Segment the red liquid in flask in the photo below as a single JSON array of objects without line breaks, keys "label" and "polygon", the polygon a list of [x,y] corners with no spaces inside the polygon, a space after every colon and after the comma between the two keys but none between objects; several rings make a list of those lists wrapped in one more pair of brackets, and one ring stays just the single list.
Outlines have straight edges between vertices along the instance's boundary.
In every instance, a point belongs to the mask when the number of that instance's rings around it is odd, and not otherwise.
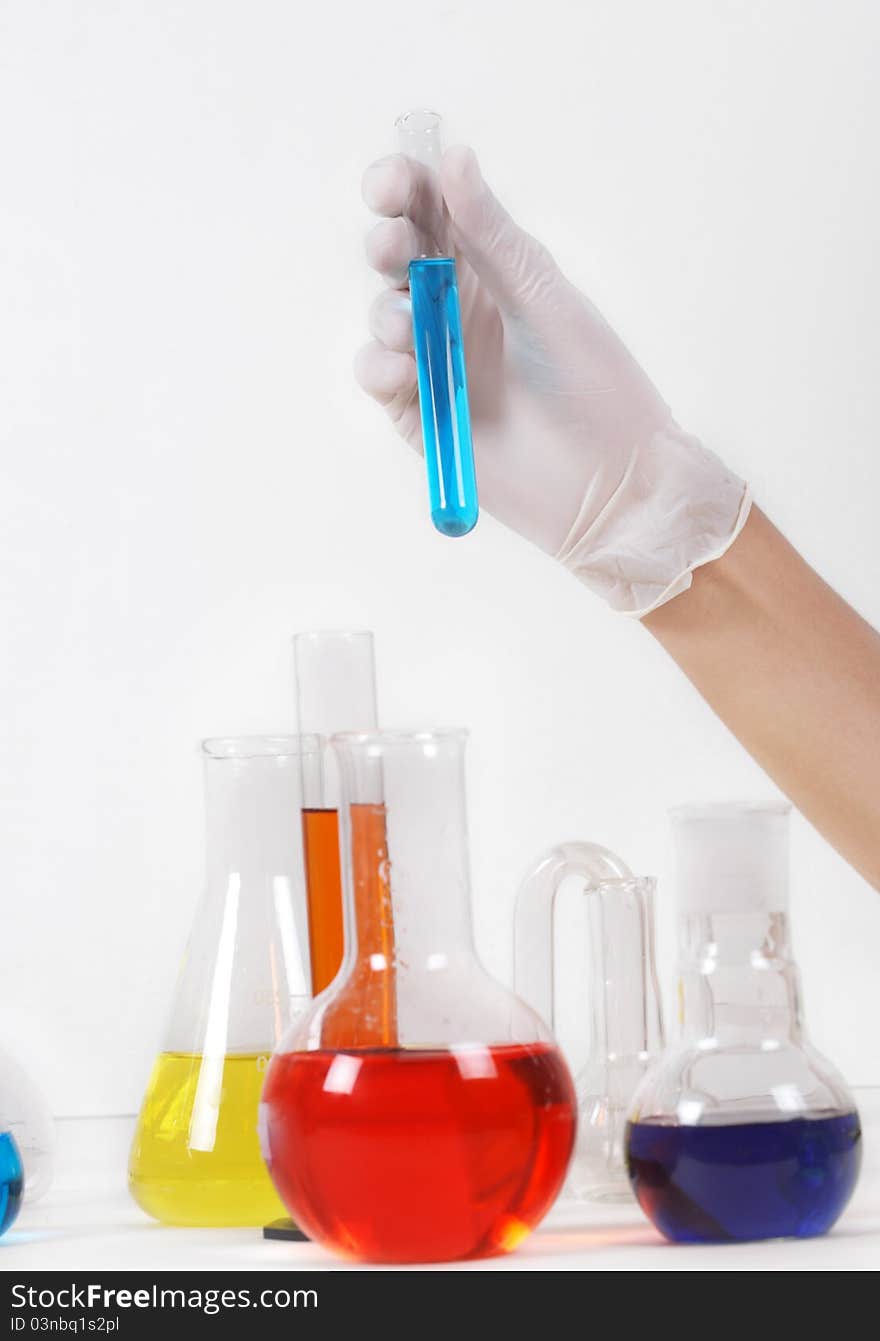
[{"label": "red liquid in flask", "polygon": [[379,1262],[430,1262],[482,1257],[513,1250],[551,1207],[565,1177],[575,1133],[575,1097],[568,1070],[557,1049],[547,1043],[447,1050],[322,1050],[277,1055],[270,1064],[263,1099],[270,1173],[287,1208],[309,1236],[348,1257]]}]

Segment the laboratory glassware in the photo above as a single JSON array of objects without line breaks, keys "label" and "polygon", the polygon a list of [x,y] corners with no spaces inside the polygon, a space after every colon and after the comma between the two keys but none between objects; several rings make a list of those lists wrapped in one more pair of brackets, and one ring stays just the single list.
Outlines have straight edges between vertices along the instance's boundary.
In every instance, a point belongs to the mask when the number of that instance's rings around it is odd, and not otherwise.
[{"label": "laboratory glassware", "polygon": [[24,1169],[24,1201],[29,1204],[39,1199],[50,1188],[53,1172],[55,1139],[54,1126],[48,1105],[40,1088],[17,1059],[4,1048],[0,1048],[0,1112],[6,1123],[6,1132],[13,1140]]},{"label": "laboratory glassware", "polygon": [[16,1142],[6,1122],[0,1116],[0,1237],[4,1234],[16,1219],[23,1200],[25,1180],[23,1162]]},{"label": "laboratory glassware", "polygon": [[464,731],[344,733],[332,741],[341,765],[347,953],[341,974],[278,1048],[269,1068],[261,1109],[261,1140],[274,1181],[291,1213],[310,1236],[349,1258],[382,1262],[449,1261],[503,1253],[516,1247],[549,1209],[563,1181],[574,1138],[576,1100],[568,1069],[546,1026],[527,1006],[488,975],[476,955],[471,924],[464,784]]},{"label": "laboratory glassware", "polygon": [[627,1137],[628,1172],[642,1209],[666,1237],[682,1243],[813,1236],[826,1232],[843,1212],[857,1181],[861,1156],[860,1122],[853,1099],[839,1073],[810,1044],[805,1033],[798,970],[792,955],[788,911],[788,817],[787,802],[680,807],[671,813],[677,875],[679,966],[679,1039],[646,1075],[634,1097]]},{"label": "laboratory glassware", "polygon": [[293,636],[298,725],[301,733],[322,737],[320,767],[315,769],[310,758],[303,770],[303,797],[302,824],[306,882],[312,995],[317,995],[333,980],[341,965],[344,952],[344,922],[338,815],[339,784],[335,758],[327,742],[332,734],[346,730],[374,730],[377,724],[376,689],[373,634],[365,630],[307,631]]},{"label": "laboratory glassware", "polygon": [[[578,1110],[578,1134],[563,1196],[573,1200],[627,1201],[632,1199],[625,1163],[626,1120],[632,1097],[648,1066],[659,1057],[663,1044],[662,1011],[655,964],[653,910],[654,880],[635,876],[621,859],[600,845],[580,841],[560,844],[542,856],[520,886],[516,900],[514,930],[515,990],[539,1013],[556,1035],[559,1031],[561,983],[557,953],[560,942],[570,944],[573,926],[587,938],[576,952],[577,967],[586,964],[587,989],[586,1047],[582,1065],[574,1068]],[[561,894],[572,884],[585,900],[580,927],[574,917],[567,926],[561,908]]]},{"label": "laboratory glassware", "polygon": [[442,150],[442,120],[435,112],[415,109],[400,116],[396,121],[400,151],[419,165],[420,222],[413,226],[419,252],[408,267],[421,422],[432,521],[439,532],[453,538],[472,531],[479,516],[456,261],[448,244],[448,224],[438,174]]},{"label": "laboratory glassware", "polygon": [[0,1237],[6,1232],[17,1217],[24,1196],[25,1182],[24,1166],[19,1148],[12,1130],[7,1108],[7,1094],[4,1084],[5,1076],[0,1072]]},{"label": "laboratory glassware", "polygon": [[180,974],[162,1050],[156,1060],[142,1106],[130,1156],[129,1179],[133,1197],[146,1212],[165,1223],[197,1226],[260,1225],[285,1213],[261,1159],[257,1130],[258,1104],[270,1053],[290,1025],[310,1005],[304,881],[300,827],[301,775],[320,768],[320,744],[317,738],[290,736],[208,739],[203,745],[207,829],[206,883]]}]

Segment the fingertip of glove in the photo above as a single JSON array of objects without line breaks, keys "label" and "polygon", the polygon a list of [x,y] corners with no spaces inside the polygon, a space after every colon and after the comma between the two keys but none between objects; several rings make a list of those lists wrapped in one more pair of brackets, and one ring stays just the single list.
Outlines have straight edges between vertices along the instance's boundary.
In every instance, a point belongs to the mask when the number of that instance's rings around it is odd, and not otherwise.
[{"label": "fingertip of glove", "polygon": [[458,208],[483,188],[483,180],[477,157],[473,149],[466,145],[457,144],[449,147],[443,156],[440,168],[442,188],[450,212],[454,218]]},{"label": "fingertip of glove", "polygon": [[407,189],[407,175],[405,162],[401,155],[391,155],[373,162],[363,174],[361,185],[362,198],[369,209],[375,213],[390,216],[396,215],[401,212]]},{"label": "fingertip of glove", "polygon": [[375,344],[371,341],[358,349],[352,361],[352,372],[357,383],[364,391],[369,391],[373,380],[371,373],[374,366],[375,354]]},{"label": "fingertip of glove", "polygon": [[364,391],[384,404],[409,388],[416,381],[415,362],[412,355],[390,349],[374,340],[362,347],[356,354],[353,365],[355,379]]}]

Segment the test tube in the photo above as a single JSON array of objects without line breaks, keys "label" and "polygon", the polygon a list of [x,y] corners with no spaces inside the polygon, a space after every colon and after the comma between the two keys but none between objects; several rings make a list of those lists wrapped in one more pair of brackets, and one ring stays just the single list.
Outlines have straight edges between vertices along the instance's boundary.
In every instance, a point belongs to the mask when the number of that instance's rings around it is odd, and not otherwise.
[{"label": "test tube", "polygon": [[432,111],[420,110],[404,113],[396,122],[401,152],[419,163],[424,171],[423,216],[417,223],[419,254],[409,263],[409,279],[422,432],[433,526],[442,534],[452,537],[464,536],[476,525],[479,510],[473,452],[456,264],[447,244],[446,216],[437,173],[442,152],[441,117]]},{"label": "test tube", "polygon": [[325,742],[333,733],[346,730],[375,730],[377,723],[375,670],[372,632],[362,630],[301,632],[293,637],[298,722],[300,731],[324,737],[321,774],[304,775],[302,821],[307,903],[312,995],[320,993],[335,978],[344,957],[344,907],[338,820],[339,782],[335,757]]}]

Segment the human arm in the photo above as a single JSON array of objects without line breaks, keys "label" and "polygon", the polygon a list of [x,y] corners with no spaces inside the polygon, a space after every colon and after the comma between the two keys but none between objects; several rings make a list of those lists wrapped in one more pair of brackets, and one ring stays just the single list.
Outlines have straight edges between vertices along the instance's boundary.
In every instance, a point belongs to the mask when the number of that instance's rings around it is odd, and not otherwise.
[{"label": "human arm", "polygon": [[682,669],[715,712],[804,815],[867,880],[880,890],[880,635],[817,575],[760,509],[754,508],[740,535],[721,558],[696,569],[690,589],[646,615],[642,622]]},{"label": "human arm", "polygon": [[[656,389],[593,305],[562,275],[545,249],[511,220],[484,182],[470,150],[449,150],[440,177],[459,263],[479,487],[486,509],[560,561],[614,608],[640,617],[741,742],[844,857],[880,888],[880,638],[816,575],[760,511],[751,509],[747,487],[717,457],[679,427]],[[418,169],[397,157],[373,165],[363,182],[366,202],[383,217],[368,236],[367,257],[387,283],[371,309],[372,343],[361,353],[357,372],[364,387],[383,404],[402,436],[418,449],[420,433],[406,277],[419,205]]]}]

